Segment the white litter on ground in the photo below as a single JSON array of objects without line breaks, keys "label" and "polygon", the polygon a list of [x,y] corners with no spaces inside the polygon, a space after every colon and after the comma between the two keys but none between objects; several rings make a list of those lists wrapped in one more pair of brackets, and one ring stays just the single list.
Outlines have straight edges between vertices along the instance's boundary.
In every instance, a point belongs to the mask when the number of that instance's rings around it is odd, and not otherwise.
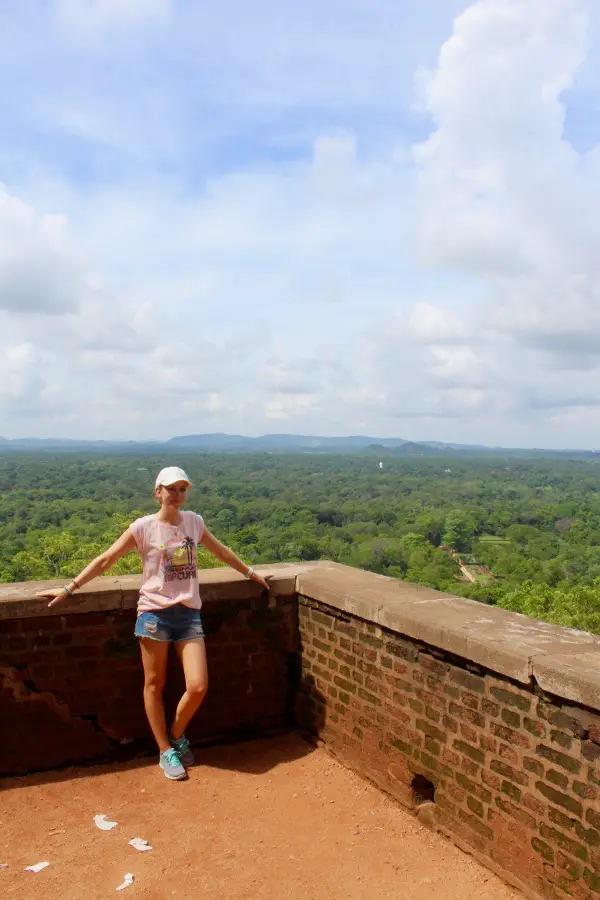
[{"label": "white litter on ground", "polygon": [[153,849],[146,840],[138,837],[137,837],[129,841],[129,844],[139,851],[148,851]]},{"label": "white litter on ground", "polygon": [[103,815],[96,815],[94,818],[94,822],[99,829],[106,831],[110,830],[115,827],[116,827],[118,823],[107,819],[106,815],[102,814]]},{"label": "white litter on ground", "polygon": [[25,867],[25,871],[30,871],[36,873],[44,869],[49,866],[49,862],[45,861],[29,866]]},{"label": "white litter on ground", "polygon": [[116,891],[120,891],[132,885],[134,881],[134,874],[130,873],[125,874],[123,883],[118,887],[117,886]]},{"label": "white litter on ground", "polygon": [[6,869],[8,868],[8,864],[4,863],[0,863],[0,869]]}]

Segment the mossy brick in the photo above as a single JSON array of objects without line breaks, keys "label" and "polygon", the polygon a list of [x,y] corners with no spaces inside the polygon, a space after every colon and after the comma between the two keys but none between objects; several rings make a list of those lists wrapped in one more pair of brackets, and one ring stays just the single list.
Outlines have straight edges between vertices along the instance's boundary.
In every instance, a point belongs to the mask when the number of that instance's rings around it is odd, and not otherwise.
[{"label": "mossy brick", "polygon": [[546,780],[555,785],[563,789],[567,789],[569,784],[569,778],[563,773],[559,772],[556,770],[550,769],[546,775]]},{"label": "mossy brick", "polygon": [[493,738],[486,734],[481,734],[479,737],[479,745],[482,750],[490,752],[495,754],[497,750],[497,741]]},{"label": "mossy brick", "polygon": [[599,813],[593,809],[589,808],[586,813],[586,821],[590,824],[595,828],[600,829],[600,813]]},{"label": "mossy brick", "polygon": [[492,722],[489,725],[490,732],[495,736],[508,743],[512,743],[513,746],[517,746],[528,750],[532,744],[529,737],[504,725],[502,725]]},{"label": "mossy brick", "polygon": [[501,784],[500,791],[504,794],[509,797],[517,803],[521,803],[521,797],[522,797],[520,788],[519,788],[511,782],[503,780]]},{"label": "mossy brick", "polygon": [[587,733],[581,722],[577,718],[564,713],[562,710],[557,710],[550,713],[549,720],[550,724],[561,730],[570,732],[576,737],[582,739],[586,737]]},{"label": "mossy brick", "polygon": [[546,815],[547,809],[544,803],[532,794],[525,792],[522,796],[522,804],[526,809],[530,810],[540,817]]},{"label": "mossy brick", "polygon": [[537,837],[533,837],[531,843],[532,849],[541,856],[545,860],[552,863],[554,860],[554,851],[552,847],[544,841]]},{"label": "mossy brick", "polygon": [[553,828],[542,822],[539,827],[540,835],[553,843],[572,856],[585,862],[588,860],[588,852],[587,848],[561,832],[557,829]]},{"label": "mossy brick", "polygon": [[575,880],[580,879],[582,868],[581,864],[573,861],[563,853],[559,851],[556,858],[556,864],[558,869],[565,871],[570,879]]},{"label": "mossy brick", "polygon": [[536,781],[536,790],[556,805],[566,809],[581,818],[583,814],[582,804],[572,796],[561,793],[550,786],[541,781]]},{"label": "mossy brick", "polygon": [[413,748],[411,744],[396,738],[390,742],[392,746],[398,750],[405,755],[412,757],[413,753]]},{"label": "mossy brick", "polygon": [[433,772],[437,773],[446,777],[447,778],[452,778],[453,774],[452,769],[422,750],[420,756],[421,764],[426,768]]},{"label": "mossy brick", "polygon": [[536,819],[527,812],[502,797],[495,797],[495,804],[498,809],[505,814],[510,816],[517,821],[531,829],[536,829]]},{"label": "mossy brick", "polygon": [[475,726],[481,728],[485,727],[485,718],[482,714],[471,708],[461,706],[451,701],[448,708],[450,715]]},{"label": "mossy brick", "polygon": [[513,710],[509,709],[503,709],[501,713],[501,717],[504,722],[511,727],[515,728],[519,728],[521,723],[520,716],[518,713]]},{"label": "mossy brick", "polygon": [[491,792],[472,780],[459,771],[455,776],[456,783],[467,792],[477,797],[485,803],[489,803],[492,798]]},{"label": "mossy brick", "polygon": [[381,699],[371,693],[367,691],[362,688],[358,688],[358,697],[368,703],[375,706],[381,706]]},{"label": "mossy brick", "polygon": [[428,735],[426,735],[424,742],[425,749],[433,755],[439,758],[441,751],[440,744]]},{"label": "mossy brick", "polygon": [[600,894],[600,877],[592,872],[585,866],[583,873],[583,878],[587,886],[595,893]]},{"label": "mossy brick", "polygon": [[340,634],[342,634],[350,638],[356,639],[357,635],[357,630],[355,626],[337,619],[336,618],[334,625],[334,631]]},{"label": "mossy brick", "polygon": [[469,809],[476,815],[480,818],[483,819],[485,815],[484,805],[479,800],[472,796],[468,794],[466,802]]},{"label": "mossy brick", "polygon": [[545,739],[547,732],[547,728],[545,723],[539,720],[535,720],[528,717],[523,717],[523,727],[531,734],[542,739]]},{"label": "mossy brick", "polygon": [[490,761],[490,767],[491,771],[508,779],[521,786],[527,786],[529,782],[529,777],[524,773],[510,766],[506,763],[495,759]]},{"label": "mossy brick", "polygon": [[592,828],[586,828],[579,820],[570,817],[554,807],[550,807],[548,813],[548,817],[551,823],[557,825],[561,828],[570,830],[574,832],[580,841],[589,846],[594,848],[600,846],[600,832]]},{"label": "mossy brick", "polygon": [[498,749],[497,755],[504,761],[508,763],[515,765],[519,763],[519,757],[517,752],[513,748],[506,744],[501,743]]},{"label": "mossy brick", "polygon": [[460,763],[460,756],[456,753],[448,748],[449,747],[444,747],[442,751],[442,761],[448,764],[453,767],[458,767]]},{"label": "mossy brick", "polygon": [[594,762],[600,759],[600,747],[595,743],[585,739],[581,744],[581,755],[588,761]]},{"label": "mossy brick", "polygon": [[420,700],[413,698],[409,698],[409,705],[414,712],[419,715],[423,714],[424,709],[424,705]]},{"label": "mossy brick", "polygon": [[386,656],[382,656],[381,659],[381,664],[384,668],[391,669],[392,669],[393,665],[393,662],[391,658]]},{"label": "mossy brick", "polygon": [[464,670],[452,667],[450,669],[450,680],[455,683],[473,693],[484,694],[485,690],[485,680],[481,676],[474,675]]},{"label": "mossy brick", "polygon": [[426,679],[426,683],[429,690],[434,693],[439,695],[443,694],[443,690],[444,684],[440,679],[433,675],[428,675]]},{"label": "mossy brick", "polygon": [[343,703],[347,705],[350,703],[350,697],[348,693],[341,691],[339,693],[339,700]]},{"label": "mossy brick", "polygon": [[571,736],[557,729],[552,729],[550,733],[551,743],[556,743],[565,749],[570,749],[572,745],[572,740]]},{"label": "mossy brick", "polygon": [[571,773],[576,775],[580,773],[581,767],[581,763],[572,757],[562,753],[546,745],[540,744],[536,746],[536,755]]},{"label": "mossy brick", "polygon": [[455,734],[458,732],[458,723],[453,719],[446,715],[442,715],[442,724],[445,729]]},{"label": "mossy brick", "polygon": [[500,713],[500,705],[485,698],[482,698],[482,712],[493,717],[498,717]]},{"label": "mossy brick", "polygon": [[337,648],[335,648],[333,652],[335,658],[340,661],[348,665],[353,666],[356,664],[356,659],[352,654],[345,652]]},{"label": "mossy brick", "polygon": [[351,670],[349,666],[345,665],[340,665],[339,668],[339,672],[342,677],[346,678],[350,678],[351,676]]},{"label": "mossy brick", "polygon": [[472,746],[464,741],[455,739],[452,745],[453,749],[470,758],[474,762],[483,765],[485,758],[485,754],[480,750]]},{"label": "mossy brick", "polygon": [[437,710],[431,707],[426,705],[425,708],[425,713],[426,717],[436,724],[439,724],[441,717],[441,713]]},{"label": "mossy brick", "polygon": [[351,694],[356,694],[357,686],[348,680],[343,678],[338,675],[333,676],[333,681],[336,686],[340,688],[344,691]]},{"label": "mossy brick", "polygon": [[561,711],[559,707],[551,703],[546,699],[540,698],[537,705],[536,710],[537,716],[550,723],[550,718],[553,714]]},{"label": "mossy brick", "polygon": [[463,691],[461,694],[461,701],[464,706],[471,709],[475,710],[479,710],[482,698],[478,696],[467,691]]},{"label": "mossy brick", "polygon": [[419,652],[418,657],[418,661],[422,668],[441,679],[445,678],[450,668],[448,664],[436,659],[427,653]]},{"label": "mossy brick", "polygon": [[491,828],[483,823],[478,817],[467,812],[461,809],[458,809],[458,818],[475,832],[488,840],[493,840],[493,832]]},{"label": "mossy brick", "polygon": [[473,760],[466,756],[462,756],[460,762],[460,769],[466,774],[471,777],[475,777],[478,775],[480,768],[478,764]]},{"label": "mossy brick", "polygon": [[460,723],[460,733],[462,737],[473,745],[477,745],[478,741],[478,733],[472,728],[464,723]]},{"label": "mossy brick", "polygon": [[405,642],[400,640],[386,642],[385,650],[389,655],[406,660],[410,662],[416,662],[418,658],[418,651],[416,645],[409,642]]},{"label": "mossy brick", "polygon": [[593,786],[574,779],[573,784],[573,791],[579,796],[585,799],[594,800],[598,800],[598,790]]},{"label": "mossy brick", "polygon": [[456,700],[458,700],[460,696],[460,690],[456,686],[449,684],[445,684],[443,690],[444,695],[451,697]]},{"label": "mossy brick", "polygon": [[334,624],[334,620],[332,616],[326,614],[315,609],[311,609],[311,616],[314,621],[331,629]]},{"label": "mossy brick", "polygon": [[502,688],[491,686],[489,693],[503,705],[518,709],[523,712],[529,712],[531,708],[531,700],[518,694]]}]

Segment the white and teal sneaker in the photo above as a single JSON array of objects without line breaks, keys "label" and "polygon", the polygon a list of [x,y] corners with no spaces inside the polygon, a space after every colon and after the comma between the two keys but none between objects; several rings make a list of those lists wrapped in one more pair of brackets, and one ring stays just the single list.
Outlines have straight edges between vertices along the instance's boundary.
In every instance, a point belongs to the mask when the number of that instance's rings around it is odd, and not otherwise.
[{"label": "white and teal sneaker", "polygon": [[179,757],[181,762],[186,768],[194,765],[195,759],[188,740],[184,733],[178,738],[171,737],[171,742]]},{"label": "white and teal sneaker", "polygon": [[172,747],[160,754],[159,760],[159,764],[167,778],[171,780],[184,780],[187,776],[186,771],[182,764],[178,753],[176,749]]}]

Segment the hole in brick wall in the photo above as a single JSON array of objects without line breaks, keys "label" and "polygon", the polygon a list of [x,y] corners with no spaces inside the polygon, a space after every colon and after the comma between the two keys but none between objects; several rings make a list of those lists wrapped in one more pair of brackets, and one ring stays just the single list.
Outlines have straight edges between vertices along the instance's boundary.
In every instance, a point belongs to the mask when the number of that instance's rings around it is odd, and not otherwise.
[{"label": "hole in brick wall", "polygon": [[422,775],[415,775],[411,783],[411,788],[416,806],[424,804],[424,803],[435,802],[435,787],[432,782]]}]

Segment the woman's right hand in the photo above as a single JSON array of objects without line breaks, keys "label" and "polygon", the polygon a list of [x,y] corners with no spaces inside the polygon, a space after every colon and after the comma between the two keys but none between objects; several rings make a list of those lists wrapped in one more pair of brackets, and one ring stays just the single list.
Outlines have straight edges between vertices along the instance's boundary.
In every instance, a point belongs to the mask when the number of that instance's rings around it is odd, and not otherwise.
[{"label": "woman's right hand", "polygon": [[63,588],[56,588],[43,591],[36,592],[36,596],[43,598],[50,599],[51,602],[47,603],[49,608],[66,600],[69,595]]}]

